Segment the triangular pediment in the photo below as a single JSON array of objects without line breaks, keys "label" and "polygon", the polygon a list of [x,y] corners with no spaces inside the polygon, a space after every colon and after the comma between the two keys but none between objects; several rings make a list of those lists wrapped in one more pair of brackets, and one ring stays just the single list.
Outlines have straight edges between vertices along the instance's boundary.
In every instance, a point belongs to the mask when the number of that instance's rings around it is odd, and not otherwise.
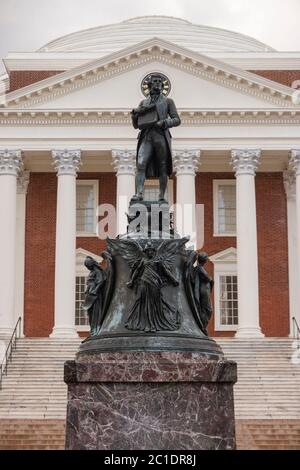
[{"label": "triangular pediment", "polygon": [[237,259],[237,252],[236,248],[232,247],[229,248],[224,250],[213,255],[209,257],[210,261],[215,264],[218,263],[227,263],[229,264],[236,263]]},{"label": "triangular pediment", "polygon": [[102,260],[103,262],[103,258],[93,253],[79,247],[76,251],[76,275],[79,276],[86,276],[89,274],[89,270],[85,267],[84,262],[86,257],[89,256],[93,258],[100,264]]},{"label": "triangular pediment", "polygon": [[172,89],[171,96],[176,102],[178,108],[199,109],[219,108],[217,109],[292,107],[292,97],[295,90],[200,54],[196,53],[159,39],[153,39],[100,59],[7,94],[4,106],[9,108],[42,109],[129,109],[136,105],[139,100],[143,98],[140,88],[142,77],[153,71],[160,71],[170,78]]}]

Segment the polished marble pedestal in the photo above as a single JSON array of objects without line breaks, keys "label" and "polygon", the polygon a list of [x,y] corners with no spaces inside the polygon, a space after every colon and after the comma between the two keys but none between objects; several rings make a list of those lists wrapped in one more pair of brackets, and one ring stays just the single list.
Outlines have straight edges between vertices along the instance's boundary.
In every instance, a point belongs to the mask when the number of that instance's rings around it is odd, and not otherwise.
[{"label": "polished marble pedestal", "polygon": [[233,386],[237,379],[236,363],[223,359],[210,359],[196,352],[112,352],[110,353],[78,353],[76,360],[65,362],[64,379],[68,386],[67,424],[66,429],[66,449],[145,450],[168,450],[235,449],[235,434]]}]

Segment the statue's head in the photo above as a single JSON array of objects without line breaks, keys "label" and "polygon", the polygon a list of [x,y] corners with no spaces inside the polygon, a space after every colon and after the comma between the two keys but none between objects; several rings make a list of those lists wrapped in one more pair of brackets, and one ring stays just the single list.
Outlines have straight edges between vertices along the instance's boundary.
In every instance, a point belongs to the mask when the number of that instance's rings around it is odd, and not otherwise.
[{"label": "statue's head", "polygon": [[147,242],[146,246],[145,244],[144,252],[146,256],[150,259],[154,257],[156,253],[156,249],[155,248],[152,244],[151,242]]},{"label": "statue's head", "polygon": [[86,268],[90,270],[94,268],[93,267],[97,264],[93,258],[89,256],[88,255],[85,259],[84,264]]},{"label": "statue's head", "polygon": [[151,74],[148,80],[148,85],[150,92],[159,93],[161,93],[163,89],[163,77],[159,74]]},{"label": "statue's head", "polygon": [[198,255],[197,259],[199,264],[202,265],[204,265],[209,258],[208,254],[205,252],[200,252]]}]

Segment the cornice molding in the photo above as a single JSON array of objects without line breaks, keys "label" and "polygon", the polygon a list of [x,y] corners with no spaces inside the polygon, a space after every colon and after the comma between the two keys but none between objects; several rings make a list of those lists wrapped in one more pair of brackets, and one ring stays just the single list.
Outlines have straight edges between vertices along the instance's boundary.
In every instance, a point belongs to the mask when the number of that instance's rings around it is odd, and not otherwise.
[{"label": "cornice molding", "polygon": [[[102,125],[113,126],[118,125],[131,126],[130,110],[126,109],[116,109],[112,110],[104,109],[47,109],[43,110],[37,109],[6,109],[0,109],[0,125],[7,126],[19,126],[68,125],[79,126],[84,125],[95,126]],[[259,125],[300,125],[300,108],[266,108],[264,109],[201,109],[187,110],[179,109],[179,114],[183,125],[190,126],[209,125],[213,124],[220,125]]]},{"label": "cornice molding", "polygon": [[158,61],[217,84],[283,107],[292,106],[293,89],[264,78],[249,72],[244,71],[224,63],[179,47],[155,38],[150,41],[145,42],[118,53],[54,76],[6,95],[6,106],[26,108],[43,103],[79,89],[87,87],[129,71],[154,61]]},{"label": "cornice molding", "polygon": [[[12,71],[54,71],[61,70],[68,71],[75,68],[83,66],[92,61],[99,59],[99,53],[77,53],[71,52],[61,53],[50,53],[45,52],[41,53],[21,53],[11,54],[3,61],[7,70]],[[246,71],[257,70],[300,70],[300,52],[288,53],[284,53],[280,52],[276,53],[265,53],[261,52],[253,53],[218,53],[210,52],[207,54],[210,58],[225,62],[223,63]]]},{"label": "cornice molding", "polygon": [[[240,136],[228,136],[224,135],[217,138],[214,136],[206,137],[200,136],[192,139],[188,136],[180,138],[173,138],[173,147],[179,150],[184,150],[191,147],[201,149],[201,151],[230,151],[237,148],[243,149],[254,148],[259,148],[263,151],[279,151],[288,152],[290,148],[300,148],[300,135],[294,136],[289,135],[283,136],[278,136],[278,132],[275,129],[273,137],[252,137],[245,133]],[[111,149],[116,147],[133,150],[136,150],[136,136],[118,139],[112,136],[106,137],[92,138],[82,135],[75,138],[71,136],[63,138],[59,136],[45,135],[35,133],[29,137],[22,136],[18,140],[18,145],[23,152],[50,151],[53,149],[66,148],[80,148],[82,152],[95,151],[104,151],[111,152]],[[0,149],[14,149],[16,144],[16,139],[13,137],[0,139]],[[95,161],[96,166],[102,162]],[[283,171],[282,167],[279,171]]]}]

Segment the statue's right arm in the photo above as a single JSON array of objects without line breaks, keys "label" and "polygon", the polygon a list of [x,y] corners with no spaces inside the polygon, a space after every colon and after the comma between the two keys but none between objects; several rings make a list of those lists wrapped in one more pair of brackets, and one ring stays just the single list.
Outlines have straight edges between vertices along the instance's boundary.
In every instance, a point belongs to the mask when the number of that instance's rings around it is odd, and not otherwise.
[{"label": "statue's right arm", "polygon": [[143,101],[141,101],[138,107],[139,108],[136,108],[132,109],[131,114],[132,123],[134,128],[137,129],[138,129],[138,118],[141,113],[142,113],[142,109]]}]

